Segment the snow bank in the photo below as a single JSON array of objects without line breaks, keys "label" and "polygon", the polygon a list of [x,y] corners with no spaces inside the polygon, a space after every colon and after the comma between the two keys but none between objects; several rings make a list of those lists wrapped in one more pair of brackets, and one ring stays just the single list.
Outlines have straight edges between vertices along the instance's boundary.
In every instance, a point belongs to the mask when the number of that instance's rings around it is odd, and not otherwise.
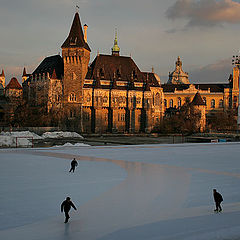
[{"label": "snow bank", "polygon": [[[6,136],[0,135],[0,147],[16,147],[16,137],[10,136]],[[32,144],[30,140],[26,138],[19,138],[17,141],[18,148],[19,147],[23,147],[32,146]]]},{"label": "snow bank", "polygon": [[2,132],[0,133],[0,137],[3,136],[18,137],[33,137],[33,139],[42,139],[42,137],[32,132],[28,131],[20,131],[16,132]]},{"label": "snow bank", "polygon": [[90,146],[90,145],[82,143],[70,144],[72,143],[66,143],[63,145],[57,145],[53,147],[83,147]]},{"label": "snow bank", "polygon": [[82,136],[75,132],[64,132],[61,131],[57,132],[47,132],[43,133],[42,138],[83,138]]}]

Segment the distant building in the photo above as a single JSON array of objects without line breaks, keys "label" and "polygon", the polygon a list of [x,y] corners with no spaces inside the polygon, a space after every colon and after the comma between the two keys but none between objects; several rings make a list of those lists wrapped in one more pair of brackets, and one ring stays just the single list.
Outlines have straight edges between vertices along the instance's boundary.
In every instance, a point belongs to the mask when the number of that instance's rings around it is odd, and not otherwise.
[{"label": "distant building", "polygon": [[160,123],[165,114],[170,115],[177,112],[186,102],[191,103],[191,111],[201,112],[201,119],[199,123],[199,130],[204,131],[206,124],[206,118],[213,112],[236,108],[238,104],[239,88],[239,68],[235,66],[228,82],[223,84],[194,84],[190,82],[188,73],[183,70],[182,60],[178,56],[175,66],[175,70],[169,74],[169,78],[167,84],[161,84],[159,76],[152,71],[148,72],[142,72],[132,58],[128,56],[121,56],[116,31],[111,55],[98,53],[93,62],[89,65],[91,50],[87,42],[87,24],[84,25],[84,34],[78,12],[76,13],[73,20],[70,31],[62,46],[62,55],[49,56],[42,61],[32,74],[27,74],[24,67],[22,78],[22,88],[16,78],[11,79],[10,83],[5,87],[5,75],[3,69],[0,75],[0,122],[8,112],[13,116],[14,109],[24,101],[31,109],[40,109],[41,114],[49,115],[48,118],[57,117],[61,126],[84,132],[98,133],[113,132],[135,133],[142,132],[149,132]]}]

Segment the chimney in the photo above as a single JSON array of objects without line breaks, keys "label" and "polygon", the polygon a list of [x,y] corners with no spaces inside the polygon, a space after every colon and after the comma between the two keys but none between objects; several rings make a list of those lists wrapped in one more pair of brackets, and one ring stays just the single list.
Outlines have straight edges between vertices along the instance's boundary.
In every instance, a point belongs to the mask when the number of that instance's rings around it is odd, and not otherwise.
[{"label": "chimney", "polygon": [[87,31],[88,27],[86,23],[84,26],[84,40],[87,44]]}]

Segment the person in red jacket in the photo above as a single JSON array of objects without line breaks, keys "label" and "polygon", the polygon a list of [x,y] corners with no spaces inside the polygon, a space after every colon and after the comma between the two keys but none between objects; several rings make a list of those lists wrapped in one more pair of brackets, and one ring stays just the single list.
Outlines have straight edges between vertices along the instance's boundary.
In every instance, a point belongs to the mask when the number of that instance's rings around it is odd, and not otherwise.
[{"label": "person in red jacket", "polygon": [[220,205],[223,200],[223,198],[221,194],[216,191],[218,190],[214,189],[213,190],[213,195],[216,206],[216,209],[213,211],[217,212],[221,212],[222,210],[222,209],[221,205]]},{"label": "person in red jacket", "polygon": [[65,222],[63,223],[67,223],[70,217],[69,214],[69,212],[72,206],[76,211],[77,209],[73,203],[72,202],[69,196],[68,198],[67,196],[66,200],[63,201],[61,205],[61,212],[63,212],[64,210],[65,216]]}]

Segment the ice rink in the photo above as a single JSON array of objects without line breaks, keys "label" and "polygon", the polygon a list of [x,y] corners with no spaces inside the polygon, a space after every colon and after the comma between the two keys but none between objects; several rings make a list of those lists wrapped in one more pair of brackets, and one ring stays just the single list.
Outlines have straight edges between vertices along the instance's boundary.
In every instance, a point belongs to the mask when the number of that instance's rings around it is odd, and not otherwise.
[{"label": "ice rink", "polygon": [[[171,240],[197,240],[217,240],[240,239],[240,143],[213,143],[209,144],[185,144],[100,147],[62,147],[35,149],[0,149],[0,239],[17,240],[117,240]],[[69,223],[64,224],[64,214],[60,212],[61,202],[69,195],[77,208],[69,213],[71,217]],[[214,205],[212,193],[214,187],[224,196],[223,213],[213,213]],[[69,173],[70,161],[75,157],[79,164],[75,173]]]}]

